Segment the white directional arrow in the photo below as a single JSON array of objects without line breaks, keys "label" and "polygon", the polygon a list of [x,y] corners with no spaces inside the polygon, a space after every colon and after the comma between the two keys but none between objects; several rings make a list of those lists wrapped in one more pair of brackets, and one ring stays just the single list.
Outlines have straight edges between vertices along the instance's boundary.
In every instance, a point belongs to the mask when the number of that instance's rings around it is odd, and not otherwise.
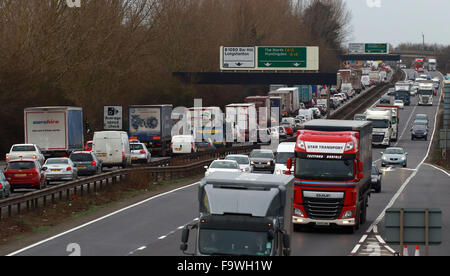
[{"label": "white directional arrow", "polygon": [[292,64],[297,67],[300,66],[300,65],[301,64],[297,63]]},{"label": "white directional arrow", "polygon": [[265,63],[265,66],[269,67],[269,66],[273,65],[270,63]]}]

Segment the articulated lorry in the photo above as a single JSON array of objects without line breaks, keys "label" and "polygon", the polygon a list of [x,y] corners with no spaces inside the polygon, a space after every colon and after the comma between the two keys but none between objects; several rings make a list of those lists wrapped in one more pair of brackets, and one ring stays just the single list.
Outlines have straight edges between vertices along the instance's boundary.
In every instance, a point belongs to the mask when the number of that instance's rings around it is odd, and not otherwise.
[{"label": "articulated lorry", "polygon": [[293,230],[292,215],[294,186],[294,177],[287,175],[276,175],[215,172],[201,180],[198,193],[199,209],[199,220],[183,229],[180,249],[185,253],[188,248],[189,234],[190,230],[196,229],[194,255],[223,255],[234,256],[239,255],[252,256],[290,256],[290,246]]},{"label": "articulated lorry", "polygon": [[370,137],[372,133],[372,124],[367,121],[331,120],[313,120],[303,124],[298,133],[295,151],[295,161],[288,160],[287,168],[292,167],[292,162],[295,169],[295,183],[293,223],[298,225],[325,226],[335,226],[344,227],[353,232],[366,222],[366,213],[370,191],[372,156]]},{"label": "articulated lorry", "polygon": [[163,156],[167,156],[170,152],[171,134],[173,123],[171,118],[173,107],[172,105],[135,105],[133,106],[129,106],[128,112],[129,136],[137,137],[139,141],[145,144],[152,152],[156,152]]},{"label": "articulated lorry", "polygon": [[391,143],[391,139],[393,130],[392,122],[393,118],[392,111],[390,110],[375,110],[369,109],[364,113],[366,116],[366,120],[372,122],[373,129],[372,138],[372,145],[380,145],[389,147]]},{"label": "articulated lorry", "polygon": [[39,147],[46,158],[51,157],[68,157],[72,151],[84,150],[83,115],[83,111],[81,107],[55,106],[57,107],[38,107],[26,108],[24,111],[24,131],[26,144],[34,144]]},{"label": "articulated lorry", "polygon": [[393,141],[397,141],[398,139],[399,131],[398,133],[399,123],[399,119],[400,121],[399,114],[399,108],[398,106],[390,105],[376,105],[376,110],[390,110],[392,114],[392,119],[391,124],[392,128],[391,135],[391,140]]}]

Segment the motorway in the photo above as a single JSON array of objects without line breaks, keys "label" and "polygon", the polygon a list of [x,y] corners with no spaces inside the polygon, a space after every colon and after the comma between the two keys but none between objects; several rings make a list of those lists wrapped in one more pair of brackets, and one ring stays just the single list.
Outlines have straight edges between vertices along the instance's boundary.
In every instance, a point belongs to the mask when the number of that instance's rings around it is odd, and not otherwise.
[{"label": "motorway", "polygon": [[[67,249],[74,244],[79,247],[81,255],[110,256],[142,255],[149,256],[179,256],[183,254],[179,249],[181,230],[184,225],[198,218],[197,183],[193,184],[149,199],[72,229],[12,253],[11,255],[26,255],[30,256],[49,255],[69,255],[71,251]],[[384,211],[390,207],[415,208],[441,208],[444,229],[450,226],[450,202],[448,198],[450,191],[450,174],[424,162],[429,150],[432,137],[426,141],[418,140],[412,141],[409,130],[416,113],[428,114],[430,121],[430,130],[433,134],[439,96],[434,100],[433,106],[417,106],[417,97],[413,98],[411,105],[400,111],[400,138],[394,145],[404,148],[408,153],[408,168],[392,167],[383,168],[382,192],[378,194],[373,193],[370,197],[366,224],[353,234],[348,234],[332,229],[309,229],[295,232],[292,241],[292,255],[301,256],[348,256],[356,249],[359,241],[376,226],[382,237],[384,224]],[[442,231],[442,245],[430,247],[430,255],[435,256],[450,255],[450,232]],[[381,148],[373,148],[373,159],[380,168]],[[381,255],[381,245],[374,244],[372,255]],[[440,72],[431,72],[432,77],[438,76],[442,79]],[[412,69],[407,71],[408,75],[413,73]],[[195,233],[191,232],[191,242]],[[191,243],[189,252],[193,249]],[[362,248],[358,253],[364,253]],[[393,249],[398,250],[394,245]]]}]

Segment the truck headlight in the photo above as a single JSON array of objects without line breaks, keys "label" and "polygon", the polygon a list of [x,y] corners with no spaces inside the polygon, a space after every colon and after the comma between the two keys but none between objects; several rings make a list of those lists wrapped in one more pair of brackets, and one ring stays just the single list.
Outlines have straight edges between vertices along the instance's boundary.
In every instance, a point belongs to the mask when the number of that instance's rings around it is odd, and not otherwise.
[{"label": "truck headlight", "polygon": [[347,218],[352,218],[353,216],[353,212],[354,214],[353,210],[348,210],[350,211],[346,211],[344,214],[342,218],[344,219]]},{"label": "truck headlight", "polygon": [[304,217],[304,215],[302,211],[300,209],[294,208],[294,212],[295,216],[302,217]]}]

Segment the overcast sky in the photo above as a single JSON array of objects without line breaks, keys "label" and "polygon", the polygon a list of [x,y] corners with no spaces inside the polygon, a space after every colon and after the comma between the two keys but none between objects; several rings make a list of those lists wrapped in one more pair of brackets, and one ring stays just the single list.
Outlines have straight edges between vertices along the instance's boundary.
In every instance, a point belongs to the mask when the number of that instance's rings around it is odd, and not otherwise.
[{"label": "overcast sky", "polygon": [[450,0],[345,0],[352,14],[352,26],[353,32],[350,38],[350,42],[365,43],[380,43],[385,42],[393,44],[395,46],[402,42],[422,43],[422,31],[425,36],[425,43],[434,43],[450,45]]}]

